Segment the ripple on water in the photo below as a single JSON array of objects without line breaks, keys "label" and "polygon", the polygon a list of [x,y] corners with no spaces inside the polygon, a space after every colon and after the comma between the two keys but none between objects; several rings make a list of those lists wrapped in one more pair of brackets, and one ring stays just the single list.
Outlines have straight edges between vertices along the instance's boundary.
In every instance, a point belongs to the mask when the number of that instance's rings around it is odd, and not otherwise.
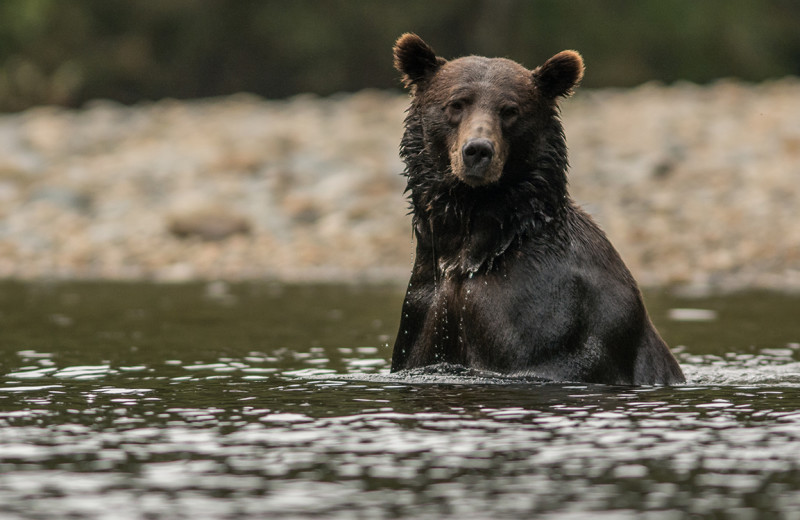
[{"label": "ripple on water", "polygon": [[[37,497],[30,512],[60,511],[103,518],[108,510],[97,507],[109,494],[128,511],[163,513],[178,504],[203,518],[210,514],[252,516],[270,513],[335,516],[343,511],[356,511],[378,518],[399,515],[478,518],[501,515],[629,509],[652,511],[655,518],[667,510],[710,512],[720,505],[758,511],[760,494],[769,493],[769,502],[793,508],[791,476],[800,470],[797,400],[792,389],[751,386],[724,387],[693,385],[672,389],[517,383],[490,384],[446,377],[441,384],[400,382],[395,377],[361,375],[349,381],[305,379],[292,375],[294,382],[225,382],[224,392],[238,392],[240,400],[199,407],[181,405],[207,382],[183,382],[171,396],[156,388],[104,385],[80,390],[93,396],[98,417],[116,412],[114,399],[126,399],[133,418],[160,418],[140,424],[81,422],[79,414],[44,409],[44,413],[61,414],[62,428],[35,426],[35,418],[0,414],[9,427],[0,429],[0,459],[5,470],[0,475],[0,498],[6,497],[6,512],[23,507],[19,497]],[[80,486],[47,470],[22,471],[23,464],[35,466],[60,459],[58,475],[62,477],[79,468],[85,482]],[[37,390],[53,399],[69,399],[69,389],[43,387]],[[349,403],[331,416],[331,392],[337,401]],[[332,493],[317,493],[320,486]]]},{"label": "ripple on water", "polygon": [[[558,384],[443,366],[402,374],[388,373],[389,347],[324,346],[313,337],[292,347],[252,346],[253,338],[235,337],[235,327],[228,326],[203,349],[196,337],[182,352],[156,343],[130,352],[125,333],[113,336],[127,341],[101,351],[43,352],[43,348],[21,350],[1,359],[4,375],[0,385],[0,517],[162,518],[171,517],[224,518],[307,517],[422,518],[608,517],[681,518],[688,515],[762,518],[779,511],[789,515],[800,510],[800,364],[797,343],[772,342],[769,347],[719,355],[699,354],[686,347],[679,354],[690,383],[672,388]],[[727,315],[681,311],[670,315],[674,322],[695,326],[720,323]],[[203,329],[204,323],[192,316],[185,330]],[[346,338],[330,345],[356,345],[360,342]]]}]

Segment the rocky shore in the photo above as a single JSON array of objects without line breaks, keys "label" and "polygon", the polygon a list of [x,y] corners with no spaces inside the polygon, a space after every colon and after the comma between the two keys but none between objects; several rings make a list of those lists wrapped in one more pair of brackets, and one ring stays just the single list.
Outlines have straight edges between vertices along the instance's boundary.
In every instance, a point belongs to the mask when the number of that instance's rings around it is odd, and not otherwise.
[{"label": "rocky shore", "polygon": [[[397,151],[408,96],[393,92],[366,91],[327,98],[300,96],[285,101],[268,101],[249,95],[194,101],[166,100],[129,107],[101,100],[77,111],[48,107],[0,116],[0,278],[35,279],[95,279],[181,281],[194,279],[316,281],[405,281],[412,263],[413,241]],[[723,82],[703,87],[687,84],[668,86],[647,85],[629,90],[583,91],[564,103],[563,116],[571,154],[570,193],[597,219],[643,286],[673,285],[701,289],[763,288],[800,289],[800,80],[786,79],[757,85]]]}]

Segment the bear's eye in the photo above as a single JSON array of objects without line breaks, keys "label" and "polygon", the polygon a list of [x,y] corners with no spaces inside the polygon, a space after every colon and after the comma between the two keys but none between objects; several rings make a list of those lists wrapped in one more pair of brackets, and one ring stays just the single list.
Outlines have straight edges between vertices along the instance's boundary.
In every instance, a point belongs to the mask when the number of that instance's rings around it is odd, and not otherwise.
[{"label": "bear's eye", "polygon": [[447,108],[452,111],[455,112],[459,112],[464,110],[466,104],[465,101],[461,100],[453,100],[448,103]]},{"label": "bear's eye", "polygon": [[460,99],[454,99],[456,100],[449,101],[444,108],[446,114],[452,123],[457,123],[461,118],[463,112],[467,106],[467,101]]},{"label": "bear's eye", "polygon": [[514,105],[510,105],[503,107],[500,111],[500,116],[504,123],[509,124],[513,123],[519,115],[520,111],[518,107]]}]

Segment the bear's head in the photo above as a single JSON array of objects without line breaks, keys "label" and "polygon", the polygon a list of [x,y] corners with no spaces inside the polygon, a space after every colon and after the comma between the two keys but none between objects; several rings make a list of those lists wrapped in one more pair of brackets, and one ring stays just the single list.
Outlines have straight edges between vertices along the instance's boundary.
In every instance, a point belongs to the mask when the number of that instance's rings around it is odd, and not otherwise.
[{"label": "bear's head", "polygon": [[[557,113],[557,99],[569,95],[582,78],[584,67],[582,57],[575,51],[560,52],[535,69],[530,70],[515,62],[504,58],[464,57],[448,61],[436,55],[432,48],[416,35],[408,33],[398,39],[394,48],[394,65],[403,75],[404,84],[411,89],[413,97],[404,144],[407,156],[424,151],[436,164],[434,168],[438,173],[450,174],[471,188],[495,184],[510,171],[512,175],[530,168],[538,159],[531,155],[552,153],[553,139],[564,141]],[[564,170],[566,166],[565,151],[559,151],[563,156]],[[409,136],[409,132],[423,134]]]}]

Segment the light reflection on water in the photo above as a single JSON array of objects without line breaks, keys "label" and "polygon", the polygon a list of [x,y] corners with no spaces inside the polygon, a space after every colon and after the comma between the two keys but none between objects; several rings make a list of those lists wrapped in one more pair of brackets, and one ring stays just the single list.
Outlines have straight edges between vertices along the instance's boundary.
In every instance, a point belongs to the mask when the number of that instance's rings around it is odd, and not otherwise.
[{"label": "light reflection on water", "polygon": [[800,299],[767,293],[688,301],[657,294],[647,300],[655,321],[670,344],[676,345],[690,383],[674,388],[632,388],[577,384],[546,384],[473,375],[418,374],[405,377],[388,374],[389,345],[403,291],[392,288],[232,286],[224,303],[208,298],[204,286],[75,285],[33,286],[6,284],[0,298],[0,518],[80,517],[85,518],[263,518],[267,517],[374,518],[512,518],[536,514],[562,517],[591,511],[592,518],[682,518],[692,513],[740,518],[766,518],[800,514],[800,326],[787,316]]}]

